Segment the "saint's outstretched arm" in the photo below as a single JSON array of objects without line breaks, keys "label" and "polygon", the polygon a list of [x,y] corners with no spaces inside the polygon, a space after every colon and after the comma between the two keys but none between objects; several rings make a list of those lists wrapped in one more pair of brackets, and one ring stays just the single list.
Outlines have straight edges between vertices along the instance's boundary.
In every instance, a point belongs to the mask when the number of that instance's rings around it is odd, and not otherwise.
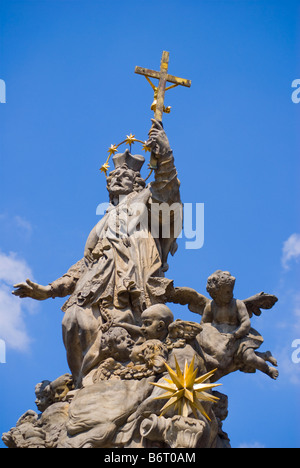
[{"label": "saint's outstretched arm", "polygon": [[19,283],[15,285],[12,294],[21,298],[29,297],[38,300],[45,300],[49,298],[62,297],[72,294],[76,286],[77,282],[84,267],[84,259],[82,259],[74,265],[61,277],[54,281],[48,285],[44,286],[34,282],[28,279],[23,283]]}]

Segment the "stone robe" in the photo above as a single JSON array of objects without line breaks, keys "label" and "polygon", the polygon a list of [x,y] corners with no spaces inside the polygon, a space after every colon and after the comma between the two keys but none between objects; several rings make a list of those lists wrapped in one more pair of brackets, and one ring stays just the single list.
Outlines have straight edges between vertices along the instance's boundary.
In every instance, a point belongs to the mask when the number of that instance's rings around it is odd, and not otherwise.
[{"label": "stone robe", "polygon": [[[64,305],[63,336],[69,365],[75,381],[79,381],[96,363],[102,357],[99,349],[101,338],[101,329],[105,323],[121,321],[139,325],[141,312],[154,303],[165,303],[168,288],[172,282],[163,276],[167,268],[167,259],[169,252],[173,253],[175,240],[181,231],[182,221],[182,214],[179,190],[179,183],[172,153],[170,151],[161,162],[154,181],[142,190],[131,193],[123,198],[117,206],[110,204],[104,216],[92,231],[87,241],[87,245],[93,245],[93,262],[84,257],[61,278],[52,283],[55,287],[61,288],[61,296],[66,295],[64,285],[68,279],[72,284],[72,294]],[[161,203],[174,208],[170,216],[163,216],[158,209]],[[169,234],[165,232],[165,227],[169,227]]]}]

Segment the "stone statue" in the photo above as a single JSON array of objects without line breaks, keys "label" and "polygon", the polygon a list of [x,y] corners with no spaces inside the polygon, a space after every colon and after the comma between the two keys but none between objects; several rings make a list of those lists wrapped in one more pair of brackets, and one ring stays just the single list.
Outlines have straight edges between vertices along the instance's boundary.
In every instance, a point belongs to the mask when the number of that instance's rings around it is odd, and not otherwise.
[{"label": "stone statue", "polygon": [[[110,204],[105,215],[92,231],[88,237],[83,258],[69,269],[67,273],[47,286],[42,286],[31,281],[15,285],[14,294],[20,297],[31,297],[38,300],[50,298],[71,296],[64,305],[63,336],[69,366],[75,382],[80,386],[81,380],[95,363],[98,358],[98,346],[99,336],[111,322],[123,322],[135,325],[140,325],[142,311],[154,303],[163,303],[166,298],[166,293],[172,282],[163,276],[168,267],[167,260],[169,252],[174,253],[176,242],[174,230],[174,219],[170,219],[171,238],[153,237],[153,213],[147,213],[154,204],[165,203],[177,207],[179,217],[181,205],[178,180],[172,151],[169,142],[161,124],[153,118],[153,125],[149,133],[148,146],[153,148],[160,164],[155,174],[155,181],[146,186],[139,172],[144,161],[144,157],[137,155],[133,156],[126,150],[124,154],[116,154],[113,159],[115,168],[109,175],[107,182]],[[161,223],[157,212],[157,227]]]},{"label": "stone statue", "polygon": [[[87,239],[83,257],[62,276],[45,287],[27,279],[25,283],[16,284],[13,294],[21,298],[30,297],[40,301],[50,298],[69,296],[62,309],[65,313],[62,324],[64,345],[71,374],[67,373],[53,381],[44,380],[35,387],[38,413],[29,409],[18,421],[15,427],[3,435],[3,441],[9,448],[230,448],[229,436],[223,431],[222,425],[228,414],[228,397],[214,389],[219,379],[234,371],[254,372],[258,369],[274,379],[278,376],[276,359],[268,352],[257,352],[263,341],[261,335],[250,326],[252,314],[259,315],[262,309],[272,308],[277,300],[274,296],[261,293],[242,301],[233,297],[235,278],[228,272],[219,270],[208,278],[207,287],[210,299],[187,287],[174,287],[173,280],[166,278],[168,255],[176,253],[176,240],[182,228],[182,206],[176,169],[172,150],[160,119],[153,119],[146,146],[151,149],[150,163],[155,173],[154,181],[147,185],[140,173],[144,160],[144,156],[131,154],[128,150],[113,155],[114,168],[107,177],[109,204],[103,217],[92,230]],[[160,80],[155,111],[163,112],[163,98],[166,81],[190,86],[190,82],[167,74],[167,62],[162,62]],[[174,318],[171,308],[174,303],[187,305],[191,311],[202,316],[201,324]],[[169,207],[168,216],[164,216],[162,208]],[[164,61],[169,58],[164,52]]]},{"label": "stone statue", "polygon": [[71,394],[74,387],[71,375],[67,373],[59,377],[53,382],[48,381],[43,381],[35,386],[36,402],[37,408],[42,413],[38,414],[34,410],[29,410],[21,416],[17,422],[15,427],[8,432],[3,434],[2,439],[9,448],[55,448],[62,433],[66,431],[66,423],[68,419],[68,413],[69,405],[68,398],[71,398]]},{"label": "stone statue", "polygon": [[[260,308],[269,309],[276,303],[277,297],[263,293],[244,300],[238,300],[233,297],[233,291],[235,283],[235,279],[229,272],[218,270],[207,279],[207,291],[212,299],[207,298],[189,287],[175,288],[170,296],[170,300],[175,303],[188,304],[190,311],[202,315],[201,324],[202,329],[196,338],[204,354],[208,369],[216,368],[218,369],[213,378],[218,379],[225,375],[238,370],[251,373],[259,370],[276,380],[278,376],[278,371],[274,366],[277,366],[277,361],[269,351],[263,353],[256,351],[263,342],[263,338],[251,325],[250,319],[253,313],[260,315]],[[267,365],[269,361],[273,366]]]}]

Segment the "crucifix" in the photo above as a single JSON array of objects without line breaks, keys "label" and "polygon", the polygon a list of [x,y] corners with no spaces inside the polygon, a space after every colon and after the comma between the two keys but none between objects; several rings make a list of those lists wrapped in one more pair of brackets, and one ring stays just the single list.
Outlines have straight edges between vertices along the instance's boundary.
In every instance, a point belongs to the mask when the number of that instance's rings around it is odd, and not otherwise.
[{"label": "crucifix", "polygon": [[[154,100],[151,106],[151,110],[153,110],[155,114],[154,116],[156,120],[162,121],[163,112],[170,113],[170,107],[164,107],[164,96],[166,91],[179,85],[187,87],[191,87],[191,81],[186,79],[177,77],[169,74],[168,73],[169,52],[163,51],[161,62],[160,70],[159,72],[152,70],[136,66],[135,69],[135,73],[145,76],[147,80],[150,84],[154,91]],[[155,86],[149,78],[155,78],[159,80],[158,86]],[[173,83],[170,87],[166,87],[166,82]]]},{"label": "crucifix", "polygon": [[[150,109],[154,111],[154,116],[158,121],[162,122],[163,112],[169,113],[171,108],[164,106],[164,101],[165,91],[166,91],[179,85],[187,87],[191,87],[191,81],[183,78],[181,78],[168,74],[169,52],[163,51],[161,62],[160,70],[159,72],[152,70],[136,66],[135,69],[135,73],[145,76],[147,80],[150,84],[154,91],[154,100]],[[151,172],[157,168],[157,161],[153,153],[151,152],[150,162],[149,166],[151,170]],[[155,86],[149,78],[155,78],[159,80],[158,86]],[[171,86],[166,87],[167,82],[172,83]]]}]

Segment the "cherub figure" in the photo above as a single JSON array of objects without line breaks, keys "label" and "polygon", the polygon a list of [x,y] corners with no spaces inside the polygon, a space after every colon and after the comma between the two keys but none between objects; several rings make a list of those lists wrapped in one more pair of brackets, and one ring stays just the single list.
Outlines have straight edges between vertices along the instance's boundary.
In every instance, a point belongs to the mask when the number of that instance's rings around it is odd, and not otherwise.
[{"label": "cherub figure", "polygon": [[102,334],[100,342],[98,343],[101,357],[100,362],[97,368],[92,370],[83,380],[83,385],[87,386],[100,380],[107,380],[113,376],[118,371],[124,367],[124,363],[128,363],[130,360],[130,355],[134,342],[127,331],[122,327],[117,326],[115,327],[110,327],[106,332]]},{"label": "cherub figure", "polygon": [[132,350],[130,357],[135,364],[145,365],[148,369],[152,369],[154,373],[159,373],[165,370],[164,362],[168,359],[168,349],[165,343],[168,333],[168,327],[173,322],[174,318],[172,311],[165,304],[155,304],[146,309],[141,315],[141,319],[142,323],[141,327],[127,324],[125,323],[121,325],[131,333],[131,334],[138,338]]},{"label": "cherub figure", "polygon": [[139,344],[152,339],[163,341],[165,340],[168,334],[168,328],[170,324],[174,321],[174,317],[172,311],[164,304],[159,303],[151,306],[144,310],[141,315],[141,326],[125,323],[127,322],[120,322],[114,325],[116,326],[120,326],[127,330],[133,338],[137,340],[137,344]]},{"label": "cherub figure", "polygon": [[101,351],[104,358],[100,363],[98,368],[93,370],[83,381],[85,387],[102,380],[119,379],[140,379],[157,373],[161,373],[164,368],[164,363],[168,355],[168,351],[166,347],[160,340],[152,339],[138,345],[135,345],[128,332],[120,326],[110,328],[107,332],[103,334],[101,346]]},{"label": "cherub figure", "polygon": [[44,430],[38,426],[38,417],[37,413],[32,410],[28,410],[27,412],[22,415],[16,423],[16,427],[12,428],[9,432],[3,434],[2,439],[6,446],[10,448],[45,448],[45,443],[46,435]]},{"label": "cherub figure", "polygon": [[44,380],[36,385],[35,390],[36,399],[35,402],[37,407],[39,411],[43,413],[48,407],[54,403],[66,401],[68,393],[74,389],[74,383],[71,374],[66,373],[51,382],[48,380]]},{"label": "cherub figure", "polygon": [[277,300],[276,297],[262,293],[245,300],[238,300],[233,297],[235,278],[227,271],[218,270],[207,279],[207,290],[211,299],[204,296],[189,288],[175,288],[169,300],[175,303],[188,304],[191,311],[202,315],[201,325],[203,329],[196,338],[205,355],[208,368],[219,368],[214,377],[216,379],[236,370],[240,370],[244,372],[253,372],[259,370],[274,379],[278,377],[278,370],[267,364],[268,360],[273,366],[277,366],[277,362],[270,352],[262,353],[255,351],[263,342],[262,336],[251,327],[250,319],[253,313],[260,316],[260,308],[271,308]]},{"label": "cherub figure", "polygon": [[[143,362],[143,355],[146,349],[158,349],[157,346],[153,346],[154,342],[161,342],[168,352],[164,357],[164,353],[156,353],[155,362],[161,364],[160,368],[163,373],[165,370],[163,363],[165,359],[171,366],[175,367],[175,356],[180,366],[184,367],[186,358],[189,362],[196,356],[196,365],[202,373],[207,372],[199,345],[196,338],[202,328],[199,324],[178,319],[174,321],[174,317],[172,312],[169,307],[164,304],[155,304],[146,309],[141,315],[141,319],[142,323],[141,327],[125,324],[120,324],[132,334],[139,337],[132,351],[131,359],[137,363],[139,359]],[[159,368],[158,364],[155,368]]]},{"label": "cherub figure", "polygon": [[120,363],[124,363],[129,361],[130,355],[134,342],[131,338],[129,334],[123,327],[118,326],[116,327],[112,327],[106,332],[102,336],[101,341],[101,345],[102,359],[111,358]]},{"label": "cherub figure", "polygon": [[50,387],[51,382],[48,380],[43,380],[42,382],[38,383],[35,387],[35,392],[36,398],[35,402],[38,409],[41,412],[45,411],[53,402],[53,396]]},{"label": "cherub figure", "polygon": [[174,316],[170,309],[164,304],[156,304],[151,306],[147,309],[141,314],[142,324],[141,330],[142,334],[146,340],[156,339],[161,341],[165,340],[168,334],[168,328],[170,324],[174,321]]}]

